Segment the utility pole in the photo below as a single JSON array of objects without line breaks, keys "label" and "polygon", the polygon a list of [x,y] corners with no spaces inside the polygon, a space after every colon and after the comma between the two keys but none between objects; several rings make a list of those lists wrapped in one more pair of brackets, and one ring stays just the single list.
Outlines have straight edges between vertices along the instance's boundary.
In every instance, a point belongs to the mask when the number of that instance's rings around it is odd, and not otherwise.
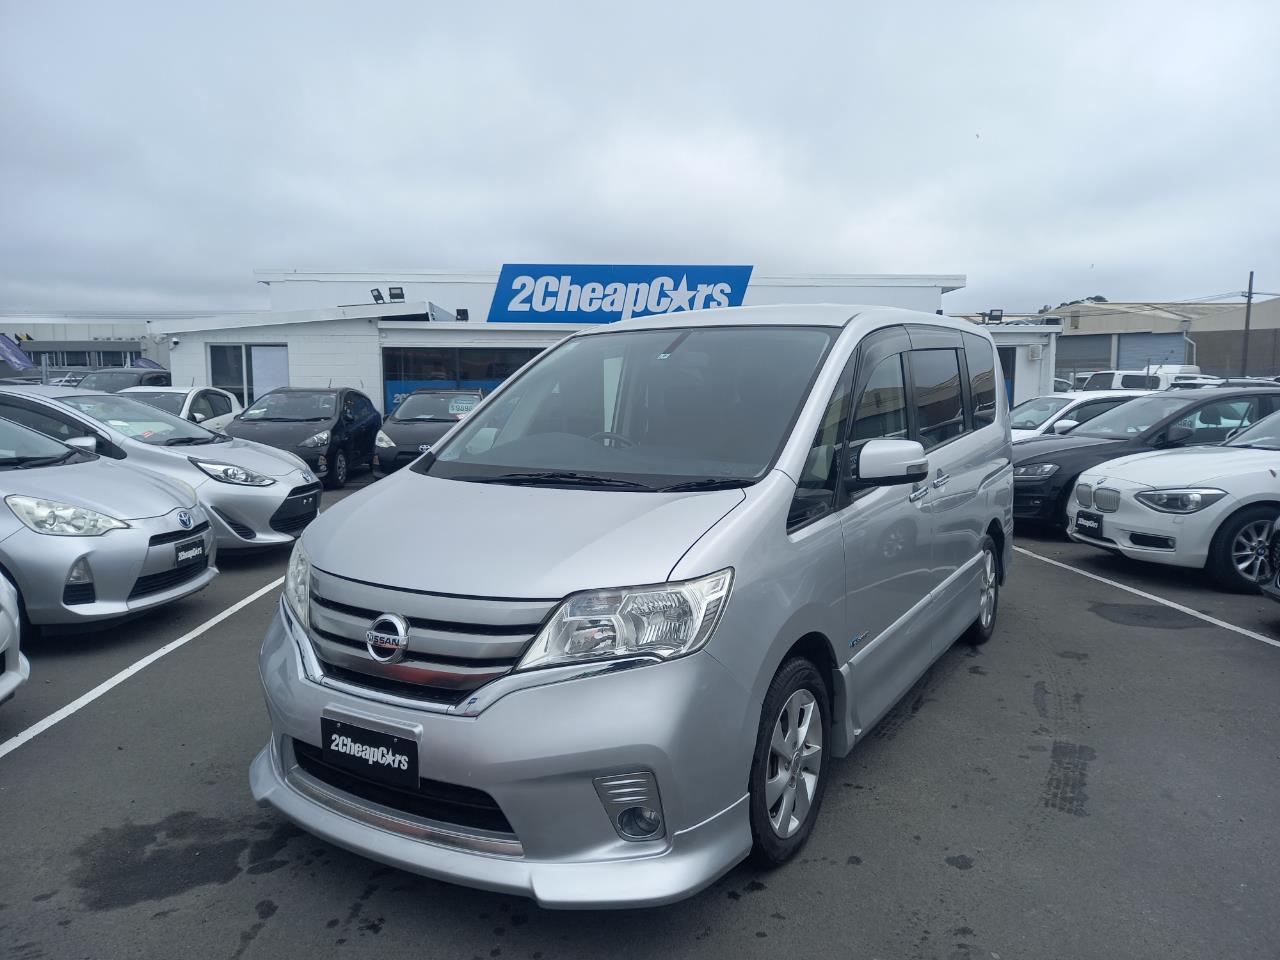
[{"label": "utility pole", "polygon": [[1254,279],[1254,270],[1249,272],[1248,288],[1246,294],[1246,305],[1244,321],[1244,337],[1242,354],[1241,377],[1248,377],[1249,342],[1251,318],[1251,306],[1253,297]]}]

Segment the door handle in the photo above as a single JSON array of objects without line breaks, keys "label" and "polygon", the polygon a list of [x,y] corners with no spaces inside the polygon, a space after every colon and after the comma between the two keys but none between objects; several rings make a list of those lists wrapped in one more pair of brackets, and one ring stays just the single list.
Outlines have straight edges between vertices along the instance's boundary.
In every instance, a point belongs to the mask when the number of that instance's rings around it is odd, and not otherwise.
[{"label": "door handle", "polygon": [[932,486],[936,489],[942,489],[950,480],[950,475],[940,475],[932,482]]},{"label": "door handle", "polygon": [[922,486],[917,490],[913,491],[908,497],[909,502],[917,502],[923,498],[927,494],[929,489],[928,486]]}]

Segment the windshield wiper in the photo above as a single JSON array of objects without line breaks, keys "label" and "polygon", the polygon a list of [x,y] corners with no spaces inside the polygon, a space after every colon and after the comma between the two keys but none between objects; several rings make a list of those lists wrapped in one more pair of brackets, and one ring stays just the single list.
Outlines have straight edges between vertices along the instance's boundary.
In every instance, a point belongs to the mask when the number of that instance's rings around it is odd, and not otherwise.
[{"label": "windshield wiper", "polygon": [[623,479],[583,473],[563,471],[503,474],[494,476],[462,476],[453,478],[461,481],[484,483],[496,483],[514,485],[563,485],[609,487],[622,487],[634,489],[653,490],[654,488],[645,484]]},{"label": "windshield wiper", "polygon": [[164,441],[164,445],[168,446],[187,445],[198,445],[212,442],[212,438],[192,437],[181,436],[170,438]]},{"label": "windshield wiper", "polygon": [[741,478],[712,478],[711,477],[674,484],[658,488],[659,492],[672,492],[728,489],[744,487],[750,484],[752,480]]},{"label": "windshield wiper", "polygon": [[443,422],[456,422],[455,418],[451,417],[444,417],[429,415],[423,415],[404,418],[395,417],[391,419],[395,422],[411,422],[420,421]]},{"label": "windshield wiper", "polygon": [[0,459],[0,465],[11,467],[15,469],[26,469],[31,467],[52,465],[64,462],[70,457],[75,455],[78,451],[70,450],[62,454],[42,456],[24,456]]}]

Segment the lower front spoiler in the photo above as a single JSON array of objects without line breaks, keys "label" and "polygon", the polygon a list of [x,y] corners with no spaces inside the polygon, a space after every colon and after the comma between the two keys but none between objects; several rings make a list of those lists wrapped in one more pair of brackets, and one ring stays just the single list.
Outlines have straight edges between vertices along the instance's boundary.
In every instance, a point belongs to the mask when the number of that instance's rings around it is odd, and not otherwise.
[{"label": "lower front spoiler", "polygon": [[277,752],[270,742],[255,758],[250,769],[250,787],[257,803],[271,806],[310,833],[361,856],[434,879],[497,892],[533,898],[542,907],[557,909],[600,909],[657,906],[681,900],[706,888],[749,853],[752,843],[746,795],[708,820],[675,834],[662,854],[620,860],[563,862],[533,861],[518,855],[473,852],[428,839],[422,839],[372,825],[371,809],[349,816],[338,810],[359,811],[363,804],[355,798],[334,795],[332,806],[298,788],[281,769]]}]

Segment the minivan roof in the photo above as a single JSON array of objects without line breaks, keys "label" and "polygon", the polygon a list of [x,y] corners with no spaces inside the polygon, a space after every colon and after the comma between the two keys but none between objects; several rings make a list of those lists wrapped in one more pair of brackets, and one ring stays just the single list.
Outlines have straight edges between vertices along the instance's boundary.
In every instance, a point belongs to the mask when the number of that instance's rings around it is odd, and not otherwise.
[{"label": "minivan roof", "polygon": [[876,305],[826,304],[795,304],[717,308],[640,317],[607,324],[583,331],[579,334],[596,334],[614,330],[636,330],[711,326],[782,325],[844,327],[862,314],[875,313],[878,319],[895,320],[902,323],[926,322],[961,330],[982,330],[968,321],[926,312]]}]

